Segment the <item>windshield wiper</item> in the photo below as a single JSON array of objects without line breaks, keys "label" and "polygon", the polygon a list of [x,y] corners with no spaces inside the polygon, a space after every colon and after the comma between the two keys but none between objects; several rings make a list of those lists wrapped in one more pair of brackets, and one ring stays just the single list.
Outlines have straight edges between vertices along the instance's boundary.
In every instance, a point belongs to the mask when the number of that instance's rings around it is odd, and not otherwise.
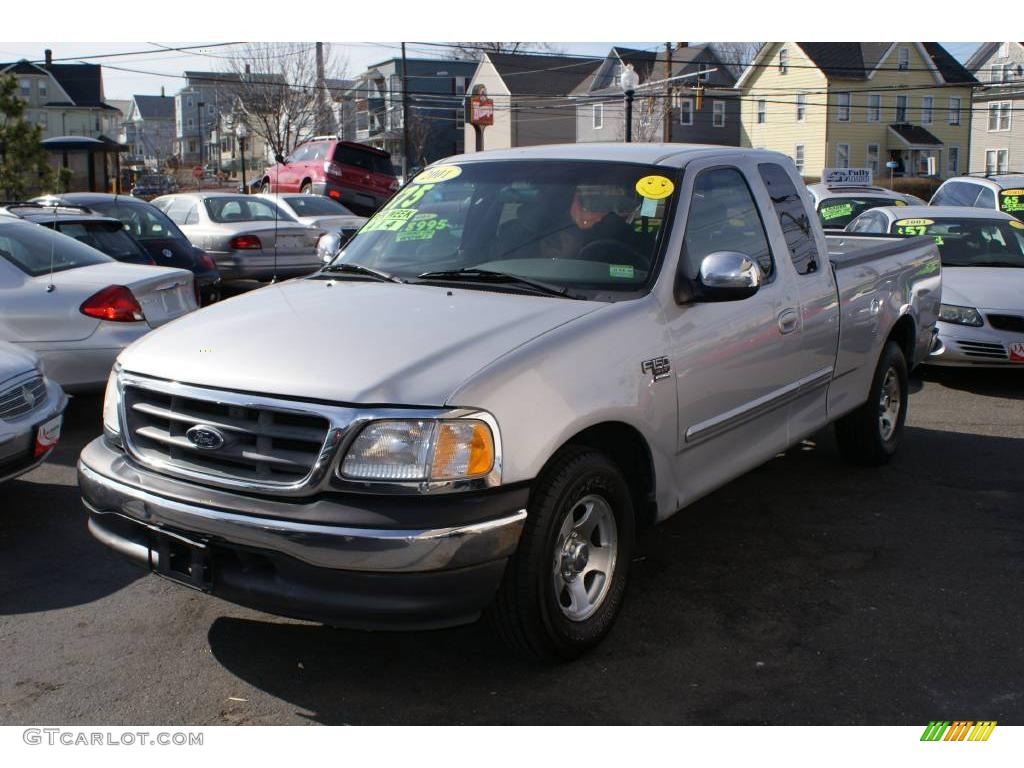
[{"label": "windshield wiper", "polygon": [[584,297],[571,294],[567,288],[548,283],[525,278],[513,274],[492,270],[473,268],[462,268],[464,269],[427,272],[418,275],[419,280],[458,281],[493,283],[510,283],[529,288],[539,293],[573,299],[583,299]]},{"label": "windshield wiper", "polygon": [[327,265],[321,270],[324,272],[332,272],[363,275],[371,277],[381,281],[400,283],[406,282],[398,277],[376,269],[359,264],[354,263],[340,262],[341,263]]}]

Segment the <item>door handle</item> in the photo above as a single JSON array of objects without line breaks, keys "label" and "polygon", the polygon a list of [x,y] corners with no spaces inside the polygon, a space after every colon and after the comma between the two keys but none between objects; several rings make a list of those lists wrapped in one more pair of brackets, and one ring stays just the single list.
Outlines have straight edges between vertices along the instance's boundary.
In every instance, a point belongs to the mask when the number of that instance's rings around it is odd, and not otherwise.
[{"label": "door handle", "polygon": [[795,330],[798,324],[798,312],[794,309],[784,309],[778,316],[777,321],[779,330],[783,334],[787,334]]}]

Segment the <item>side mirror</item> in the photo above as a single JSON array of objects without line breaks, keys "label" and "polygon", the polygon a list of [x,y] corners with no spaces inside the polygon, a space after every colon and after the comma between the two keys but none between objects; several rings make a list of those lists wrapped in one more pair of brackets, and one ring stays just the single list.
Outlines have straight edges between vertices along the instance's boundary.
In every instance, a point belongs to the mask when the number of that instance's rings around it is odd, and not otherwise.
[{"label": "side mirror", "polygon": [[286,162],[285,158],[284,157],[281,153],[276,153],[275,155],[275,159],[276,163],[281,164],[285,164]]},{"label": "side mirror", "polygon": [[729,301],[746,299],[757,292],[763,281],[763,275],[755,260],[744,254],[732,251],[719,251],[707,255],[701,262],[698,279],[698,301]]}]

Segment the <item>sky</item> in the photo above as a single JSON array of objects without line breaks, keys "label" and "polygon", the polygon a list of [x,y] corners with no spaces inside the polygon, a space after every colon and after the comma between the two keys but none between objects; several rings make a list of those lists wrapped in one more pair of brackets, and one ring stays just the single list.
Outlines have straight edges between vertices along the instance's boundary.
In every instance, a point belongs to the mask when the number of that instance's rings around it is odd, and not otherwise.
[{"label": "sky", "polygon": [[[149,74],[116,70],[106,66],[103,73],[105,99],[127,99],[136,94],[159,94],[162,86],[168,95],[174,95],[185,84],[181,74],[186,70],[218,71],[228,68],[225,57],[230,55],[231,47],[218,47],[205,54],[201,50],[188,52],[172,51],[133,56],[121,56],[108,59],[90,59],[91,62],[144,71]],[[69,58],[156,49],[160,46],[173,47],[203,45],[199,42],[131,43],[70,42],[64,43],[21,43],[0,41],[0,56],[9,61],[21,59],[42,60],[44,48],[51,47],[55,59]],[[360,73],[373,63],[400,55],[400,43],[349,43],[330,43],[336,57],[347,61],[346,74],[350,76]],[[652,50],[663,47],[663,42],[575,42],[552,44],[567,53],[583,55],[604,56],[613,45]],[[959,61],[965,61],[980,43],[942,43]],[[437,57],[441,49],[407,42],[407,55],[411,57]]]}]

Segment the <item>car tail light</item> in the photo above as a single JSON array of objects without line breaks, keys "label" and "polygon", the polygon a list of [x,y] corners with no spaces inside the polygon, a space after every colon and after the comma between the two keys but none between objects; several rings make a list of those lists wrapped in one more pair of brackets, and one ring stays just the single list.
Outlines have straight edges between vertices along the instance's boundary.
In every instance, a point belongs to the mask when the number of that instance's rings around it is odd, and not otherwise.
[{"label": "car tail light", "polygon": [[229,247],[235,250],[253,250],[262,248],[262,244],[259,238],[254,235],[241,235],[233,238],[229,241]]},{"label": "car tail light", "polygon": [[128,287],[117,285],[113,285],[105,288],[86,299],[80,307],[80,311],[88,316],[110,321],[121,322],[132,322],[145,320],[142,308]]},{"label": "car tail light", "polygon": [[342,167],[337,163],[330,161],[323,162],[324,173],[329,176],[338,177],[342,177],[343,175]]},{"label": "car tail light", "polygon": [[200,266],[207,270],[216,270],[216,265],[213,259],[207,253],[202,253],[197,256],[197,260]]}]

